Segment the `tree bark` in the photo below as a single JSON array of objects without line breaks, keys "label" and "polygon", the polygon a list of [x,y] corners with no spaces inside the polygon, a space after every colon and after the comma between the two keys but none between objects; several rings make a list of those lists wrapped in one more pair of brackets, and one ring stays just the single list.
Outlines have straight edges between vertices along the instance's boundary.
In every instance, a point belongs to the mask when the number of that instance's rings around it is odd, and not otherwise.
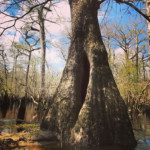
[{"label": "tree bark", "polygon": [[25,87],[25,98],[24,96],[21,100],[19,109],[17,119],[17,124],[19,124],[23,122],[25,118],[26,107],[26,103],[28,96],[28,85],[29,71],[30,67],[31,55],[31,49],[29,52],[28,62],[26,74]]},{"label": "tree bark", "polygon": [[[149,61],[150,59],[150,21],[147,21],[147,31],[149,38]],[[147,15],[150,20],[150,4],[149,0],[144,0],[145,3],[146,1],[146,5]]]},{"label": "tree bark", "polygon": [[143,74],[143,81],[146,81],[146,72],[144,59],[144,54],[142,54],[142,62]]},{"label": "tree bark", "polygon": [[3,50],[2,52],[2,57],[4,64],[4,68],[5,80],[6,90],[8,90],[7,87],[7,71],[6,58],[5,59],[6,55],[5,57],[6,53],[5,55]]},{"label": "tree bark", "polygon": [[17,60],[19,55],[17,55],[13,58],[15,58],[14,62],[15,60],[14,65],[14,89],[15,95],[18,95],[17,86],[18,85],[17,80]]},{"label": "tree bark", "polygon": [[26,97],[23,97],[21,100],[19,109],[17,117],[17,124],[20,124],[24,122],[26,109]]},{"label": "tree bark", "polygon": [[41,51],[41,97],[43,98],[45,95],[45,62],[46,52],[46,48],[45,33],[44,21],[43,14],[43,8],[44,6],[42,5],[39,10],[38,13],[38,18],[40,29],[40,35]]},{"label": "tree bark", "polygon": [[28,83],[29,73],[30,65],[31,57],[31,53],[32,53],[30,49],[29,54],[27,68],[26,75],[25,88],[25,98],[27,98],[28,94]]},{"label": "tree bark", "polygon": [[138,37],[137,35],[136,37],[136,55],[137,53],[136,58],[136,81],[140,80],[139,79],[139,47],[138,42],[139,44]]},{"label": "tree bark", "polygon": [[99,7],[97,0],[74,0],[70,1],[71,12],[72,22],[72,36],[68,59],[62,77],[61,81],[53,98],[53,104],[49,108],[46,113],[41,124],[41,129],[47,129],[51,131],[53,135],[60,139],[63,139],[63,142],[74,144],[78,144],[84,146],[98,146],[108,144],[135,145],[135,139],[132,131],[132,127],[128,116],[126,107],[124,102],[121,97],[115,82],[111,71],[108,62],[107,52],[103,43],[99,27],[97,16],[97,10]]}]

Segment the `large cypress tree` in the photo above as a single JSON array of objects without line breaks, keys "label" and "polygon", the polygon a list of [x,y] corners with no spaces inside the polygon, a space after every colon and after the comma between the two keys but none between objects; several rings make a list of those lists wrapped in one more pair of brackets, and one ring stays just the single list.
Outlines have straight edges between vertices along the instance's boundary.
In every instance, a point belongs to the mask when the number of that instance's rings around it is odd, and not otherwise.
[{"label": "large cypress tree", "polygon": [[79,144],[85,146],[98,146],[108,144],[135,145],[135,139],[132,131],[132,127],[128,116],[126,107],[124,102],[120,95],[108,63],[108,59],[106,49],[103,43],[99,27],[97,16],[97,11],[99,8],[100,1],[99,3],[98,0],[69,0],[71,10],[72,24],[72,33],[71,46],[70,44],[68,59],[59,85],[55,94],[53,98],[53,102],[52,106],[48,109],[45,115],[41,124],[41,128],[50,130],[53,135],[59,138],[63,139],[63,142]]}]

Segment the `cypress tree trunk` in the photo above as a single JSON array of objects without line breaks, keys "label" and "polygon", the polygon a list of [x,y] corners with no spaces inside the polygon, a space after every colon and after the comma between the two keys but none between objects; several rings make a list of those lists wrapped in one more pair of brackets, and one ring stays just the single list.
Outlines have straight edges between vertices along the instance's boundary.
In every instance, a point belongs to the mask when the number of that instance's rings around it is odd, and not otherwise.
[{"label": "cypress tree trunk", "polygon": [[6,90],[8,90],[7,87],[7,71],[6,58],[5,59],[6,55],[2,49],[2,57],[4,65],[4,70],[5,80]]},{"label": "cypress tree trunk", "polygon": [[25,118],[26,106],[26,102],[28,98],[28,85],[29,71],[30,67],[31,55],[31,51],[30,49],[28,60],[27,70],[26,73],[25,88],[25,98],[24,96],[21,100],[19,109],[17,117],[17,124],[19,124],[23,123],[23,122]]},{"label": "cypress tree trunk", "polygon": [[[147,15],[150,19],[150,4],[149,0],[145,0],[143,1],[147,3],[146,4]],[[147,28],[148,26],[147,31],[149,38],[149,61],[150,59],[150,22],[148,20],[147,25],[148,23]]]},{"label": "cypress tree trunk", "polygon": [[136,37],[136,55],[137,53],[136,58],[136,79],[137,83],[139,79],[139,47],[138,42],[139,44],[138,37],[137,35]]},{"label": "cypress tree trunk", "polygon": [[40,95],[42,99],[44,98],[45,94],[45,64],[46,52],[46,48],[45,33],[44,19],[43,16],[43,9],[44,5],[42,5],[39,10],[38,13],[38,18],[40,29],[40,35],[41,51],[41,95]]},{"label": "cypress tree trunk", "polygon": [[144,54],[142,54],[142,65],[143,71],[142,69],[143,73],[143,81],[146,81],[146,74],[145,65],[144,58]]},{"label": "cypress tree trunk", "polygon": [[26,109],[26,101],[27,101],[26,97],[23,97],[21,100],[19,109],[17,117],[17,124],[20,124],[24,122]]},{"label": "cypress tree trunk", "polygon": [[25,87],[25,98],[29,97],[28,96],[28,85],[29,73],[30,65],[31,57],[31,53],[32,53],[30,48],[28,59],[27,69],[26,74]]},{"label": "cypress tree trunk", "polygon": [[72,36],[71,45],[69,50],[69,54],[66,66],[63,72],[62,78],[54,97],[52,106],[48,109],[45,115],[41,124],[41,128],[50,130],[53,135],[58,137],[59,139],[63,139],[63,142],[71,143],[86,146],[96,146],[108,144],[135,145],[135,141],[125,104],[120,95],[118,90],[108,63],[107,53],[104,45],[102,40],[97,17],[97,10],[99,7],[97,0],[70,0],[71,11],[72,17]]}]

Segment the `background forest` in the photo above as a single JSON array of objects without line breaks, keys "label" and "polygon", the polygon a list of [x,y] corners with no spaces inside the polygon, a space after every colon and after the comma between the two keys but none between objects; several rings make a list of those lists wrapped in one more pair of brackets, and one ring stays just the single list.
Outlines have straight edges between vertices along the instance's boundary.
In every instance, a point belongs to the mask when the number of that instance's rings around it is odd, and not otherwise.
[{"label": "background forest", "polygon": [[[42,1],[38,0],[30,1],[13,0],[9,1],[0,1],[0,19],[1,17],[0,26],[0,99],[0,103],[4,103],[4,99],[8,98],[7,104],[16,100],[22,103],[26,103],[28,101],[32,101],[36,104],[38,104],[38,109],[44,108],[53,95],[59,83],[63,69],[67,59],[68,49],[72,35],[71,30],[70,12],[68,3],[66,0],[54,1],[56,2],[48,1]],[[119,90],[130,112],[136,112],[149,111],[150,103],[150,91],[149,87],[150,83],[150,73],[149,50],[149,39],[147,27],[147,21],[135,11],[131,8],[122,4],[118,4],[114,1],[107,1],[102,9],[100,9],[98,17],[99,19],[99,27],[101,28],[103,40],[107,49],[109,63]],[[135,5],[144,12],[146,12],[146,3],[137,3]]]}]

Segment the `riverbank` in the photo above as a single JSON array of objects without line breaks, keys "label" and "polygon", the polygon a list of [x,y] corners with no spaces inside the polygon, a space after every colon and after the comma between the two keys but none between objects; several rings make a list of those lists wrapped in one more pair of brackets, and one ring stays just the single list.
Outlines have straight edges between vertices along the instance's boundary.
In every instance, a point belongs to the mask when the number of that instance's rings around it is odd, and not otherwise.
[{"label": "riverbank", "polygon": [[27,146],[36,145],[44,144],[49,141],[54,141],[54,138],[53,140],[51,136],[50,138],[50,133],[47,131],[41,131],[40,128],[40,124],[38,123],[34,124],[23,124],[17,125],[13,124],[9,125],[1,125],[0,128],[0,147],[3,148],[8,148],[23,147]]},{"label": "riverbank", "polygon": [[[58,142],[50,136],[51,134],[47,131],[41,131],[40,128],[40,124],[38,123],[28,123],[17,125],[16,124],[16,120],[2,120],[4,119],[0,120],[0,150],[4,150],[8,149],[15,150],[22,150],[22,148],[28,150],[62,150],[60,142]],[[149,150],[150,148],[150,123],[149,116],[147,119],[147,117],[143,115],[138,119],[136,118],[137,121],[134,120],[134,124],[133,125],[134,129],[134,133],[138,144],[136,148],[132,148],[130,149],[122,146],[109,146],[103,147],[103,150]],[[63,150],[72,150],[76,149],[75,147],[71,147],[68,145],[63,145]],[[87,148],[86,148],[82,150],[87,150]],[[98,150],[100,149],[102,148],[98,148]]]}]

